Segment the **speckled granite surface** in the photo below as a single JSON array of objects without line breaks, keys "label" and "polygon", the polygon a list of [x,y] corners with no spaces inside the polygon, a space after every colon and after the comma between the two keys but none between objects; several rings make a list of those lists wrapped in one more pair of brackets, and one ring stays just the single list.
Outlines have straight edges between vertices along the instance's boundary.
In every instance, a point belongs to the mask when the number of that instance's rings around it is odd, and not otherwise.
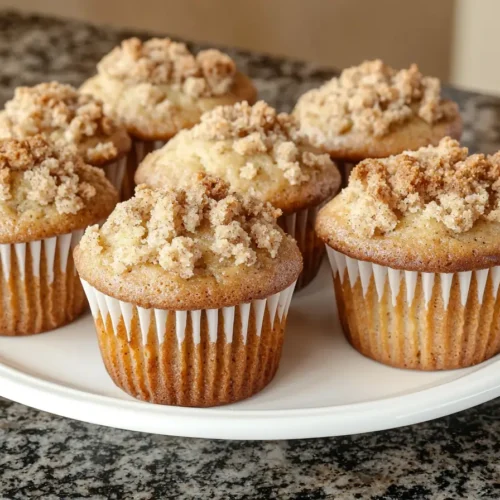
[{"label": "speckled granite surface", "polygon": [[[384,432],[337,438],[273,442],[232,442],[163,437],[110,429],[57,417],[0,399],[0,499],[176,499],[323,499],[412,500],[500,499],[500,399],[461,413],[431,422]],[[76,84],[92,73],[96,61],[128,33],[92,27],[82,24],[0,12],[0,101],[7,99],[16,85],[36,83],[50,78]],[[297,95],[317,84],[332,74],[309,65],[232,51],[240,67],[254,78],[262,97],[283,110],[289,109]],[[500,149],[500,100],[449,89],[448,94],[460,102],[465,122],[464,142],[474,150],[489,152]]]},{"label": "speckled granite surface", "polygon": [[277,500],[358,499],[369,500],[410,499],[415,500],[500,499],[500,400],[433,422],[372,434],[310,440],[258,442],[218,441],[178,438],[141,434],[89,425],[50,415],[0,400],[0,498],[9,499],[41,498],[46,499],[174,499],[272,499]]}]

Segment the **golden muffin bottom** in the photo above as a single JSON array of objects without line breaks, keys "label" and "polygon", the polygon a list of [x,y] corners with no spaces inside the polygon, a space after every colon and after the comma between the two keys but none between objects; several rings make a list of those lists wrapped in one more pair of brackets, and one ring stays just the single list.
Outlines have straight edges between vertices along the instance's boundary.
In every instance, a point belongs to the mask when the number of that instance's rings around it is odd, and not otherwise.
[{"label": "golden muffin bottom", "polygon": [[500,267],[479,270],[453,273],[431,273],[397,270],[353,259],[329,249],[330,260],[334,260],[333,280],[340,321],[346,336],[351,345],[363,355],[390,366],[421,370],[442,370],[468,367],[485,361],[500,352],[500,301],[498,297],[498,289],[500,281]]},{"label": "golden muffin bottom", "polygon": [[77,242],[83,231],[76,231],[71,234],[28,243],[6,244],[0,245],[1,262],[0,277],[0,336],[19,336],[40,333],[63,326],[77,318],[84,310],[87,304],[82,286],[75,270],[71,249]]},{"label": "golden muffin bottom", "polygon": [[206,407],[227,404],[245,399],[261,391],[273,378],[279,366],[288,309],[294,285],[268,298],[233,307],[192,311],[168,311],[156,309],[144,309],[106,296],[84,282],[85,288],[93,311],[101,354],[107,371],[116,385],[137,399],[159,404],[196,407]]}]

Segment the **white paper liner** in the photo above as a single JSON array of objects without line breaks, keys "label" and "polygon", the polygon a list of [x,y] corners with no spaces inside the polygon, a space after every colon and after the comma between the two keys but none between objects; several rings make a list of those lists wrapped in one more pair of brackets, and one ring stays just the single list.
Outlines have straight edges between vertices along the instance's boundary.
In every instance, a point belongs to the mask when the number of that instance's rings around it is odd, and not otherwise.
[{"label": "white paper liner", "polygon": [[136,162],[136,168],[150,152],[160,149],[168,142],[166,141],[146,141],[134,140],[134,146]]},{"label": "white paper liner", "polygon": [[338,159],[332,157],[332,161],[334,161],[338,168],[341,174],[342,182],[341,186],[345,188],[348,184],[348,181],[353,169],[356,167],[357,163]]},{"label": "white paper liner", "polygon": [[135,185],[134,176],[139,164],[141,163],[145,156],[152,151],[162,147],[167,143],[164,141],[143,141],[133,139],[132,148],[126,157],[122,159],[117,167],[113,170],[111,165],[105,169],[106,175],[119,192],[119,197],[120,201],[125,201],[129,199],[134,195]]},{"label": "white paper liner", "polygon": [[284,231],[295,239],[300,249],[306,248],[306,242],[308,223],[309,219],[309,228],[312,223],[313,226],[320,208],[324,205],[323,205],[301,210],[289,215],[284,215],[283,218],[282,227]]},{"label": "white paper liner", "polygon": [[11,274],[12,260],[15,256],[15,262],[17,263],[20,279],[24,281],[26,273],[26,262],[27,248],[29,247],[31,258],[32,272],[34,277],[40,277],[42,246],[45,254],[48,284],[51,284],[54,279],[56,250],[59,252],[59,262],[61,272],[66,273],[69,253],[79,242],[85,230],[81,229],[67,234],[26,243],[6,244],[0,244],[0,259],[4,278],[8,280]]},{"label": "white paper liner", "polygon": [[414,299],[418,276],[420,273],[425,305],[427,308],[431,299],[437,274],[440,278],[441,291],[444,307],[448,308],[453,277],[457,275],[460,288],[460,299],[462,306],[466,305],[469,297],[470,287],[473,273],[475,274],[477,286],[476,288],[478,303],[482,304],[488,276],[490,276],[493,288],[492,293],[496,301],[500,282],[500,267],[496,266],[487,269],[454,273],[430,273],[410,271],[402,271],[351,258],[327,246],[328,256],[334,275],[338,275],[341,283],[347,278],[352,288],[359,279],[365,296],[369,285],[373,279],[379,301],[383,296],[386,285],[391,293],[393,307],[395,306],[401,290],[400,284],[404,272],[406,288],[406,301],[410,306]]},{"label": "white paper liner", "polygon": [[125,156],[116,161],[102,167],[105,173],[106,177],[117,190],[121,194],[123,184],[124,176],[126,171],[127,161],[127,154]]},{"label": "white paper liner", "polygon": [[342,167],[342,173],[346,180],[348,180],[353,170],[357,164],[352,162],[343,162]]},{"label": "white paper liner", "polygon": [[[156,309],[145,309],[119,300],[106,295],[99,291],[82,279],[81,281],[93,315],[96,320],[100,316],[105,323],[109,315],[116,335],[118,324],[123,320],[129,342],[131,338],[131,325],[134,307],[137,311],[143,343],[145,346],[151,322],[155,324],[159,344],[163,343],[166,330],[168,315],[175,315],[176,335],[179,347],[185,339],[188,314],[190,315],[193,333],[193,341],[195,345],[200,344],[200,327],[202,310],[180,311]],[[251,307],[255,313],[256,335],[260,336],[265,312],[268,308],[272,326],[277,316],[281,320],[287,316],[296,282],[286,289],[265,299],[257,300],[234,307],[225,307],[221,309],[224,325],[224,332],[227,344],[232,342],[236,308],[239,308],[242,329],[243,342],[246,343]],[[210,342],[217,342],[218,330],[219,309],[206,309]]]},{"label": "white paper liner", "polygon": [[299,277],[297,283],[296,291],[301,289],[311,282],[317,273],[324,255],[324,246],[317,236],[314,229],[316,219],[319,211],[329,200],[326,201],[316,206],[298,211],[288,215],[283,215],[278,219],[278,223],[284,231],[295,239],[303,257],[303,271]]}]

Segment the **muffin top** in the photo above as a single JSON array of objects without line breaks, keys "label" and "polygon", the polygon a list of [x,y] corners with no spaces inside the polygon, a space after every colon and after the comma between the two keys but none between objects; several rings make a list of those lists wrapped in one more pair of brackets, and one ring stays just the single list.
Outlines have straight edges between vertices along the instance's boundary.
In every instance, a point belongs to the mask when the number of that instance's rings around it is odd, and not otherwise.
[{"label": "muffin top", "polygon": [[74,147],[87,163],[97,166],[105,165],[124,155],[130,148],[130,139],[125,129],[104,113],[102,102],[79,92],[71,86],[54,82],[38,84],[33,87],[18,87],[15,91],[14,98],[5,104],[5,109],[0,112],[0,138],[24,139],[41,133],[59,148]]},{"label": "muffin top", "polygon": [[106,103],[106,110],[124,122],[130,134],[144,140],[167,140],[181,129],[190,127],[197,123],[202,113],[222,104],[229,104],[243,100],[255,101],[256,91],[249,79],[237,71],[234,61],[227,55],[215,49],[201,51],[195,55],[190,52],[185,44],[174,42],[167,38],[162,39],[156,38],[143,42],[135,37],[124,41],[103,58],[98,65],[98,74],[83,84],[82,90],[100,98]]},{"label": "muffin top", "polygon": [[114,188],[105,178],[103,170],[86,164],[72,149],[61,149],[46,141],[43,136],[37,135],[24,140],[8,139],[0,141],[0,243],[12,243],[32,241],[68,233],[95,223],[109,215],[117,202],[117,194]]},{"label": "muffin top", "polygon": [[119,204],[101,228],[96,225],[88,228],[75,252],[76,266],[82,278],[107,295],[147,308],[186,310],[226,307],[267,297],[286,288],[296,280],[302,268],[302,258],[294,240],[283,232],[275,222],[280,212],[269,204],[249,196],[242,196],[230,191],[228,185],[219,179],[200,175],[189,189],[154,190],[142,185],[137,187],[135,197]]},{"label": "muffin top", "polygon": [[136,182],[156,187],[188,185],[196,172],[206,172],[217,176],[230,183],[233,189],[241,193],[251,192],[287,213],[317,204],[331,197],[339,189],[340,175],[328,155],[322,153],[300,137],[295,119],[286,113],[278,114],[275,109],[261,101],[252,106],[245,102],[219,107],[203,115],[199,124],[191,129],[182,131],[162,148],[147,156],[136,173]]},{"label": "muffin top", "polygon": [[461,134],[461,120],[456,103],[442,98],[439,79],[422,75],[415,63],[410,68],[397,71],[379,60],[373,60],[344,70],[339,77],[335,77],[319,88],[308,91],[299,98],[294,113],[301,123],[301,130],[314,144],[335,157],[355,161],[370,157],[384,157],[431,144],[436,145],[441,138],[448,135],[458,139]]},{"label": "muffin top", "polygon": [[379,160],[373,159],[363,161],[352,171],[348,187],[319,213],[316,228],[319,235],[329,246],[357,259],[370,261],[395,268],[428,272],[454,272],[485,268],[500,265],[500,152],[489,156],[478,154],[468,156],[468,150],[450,137],[441,140],[437,147],[428,147]]}]

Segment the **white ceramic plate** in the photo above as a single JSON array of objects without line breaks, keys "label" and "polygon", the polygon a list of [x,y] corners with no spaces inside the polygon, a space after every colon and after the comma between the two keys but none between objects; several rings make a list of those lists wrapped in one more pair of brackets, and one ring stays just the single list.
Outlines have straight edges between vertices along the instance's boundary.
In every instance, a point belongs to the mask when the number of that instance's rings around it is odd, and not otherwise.
[{"label": "white ceramic plate", "polygon": [[254,397],[240,403],[212,409],[197,409],[161,406],[136,401],[113,385],[102,364],[90,314],[70,325],[50,333],[22,338],[0,338],[0,395],[35,408],[83,421],[120,428],[162,434],[195,437],[233,439],[285,439],[342,435],[387,429],[440,417],[478,404],[500,395],[500,361],[498,357],[473,368],[453,371],[428,373],[389,368],[361,356],[345,341],[336,318],[330,274],[325,264],[314,283],[294,297],[289,316],[289,324],[281,366],[273,382],[263,391]]}]

